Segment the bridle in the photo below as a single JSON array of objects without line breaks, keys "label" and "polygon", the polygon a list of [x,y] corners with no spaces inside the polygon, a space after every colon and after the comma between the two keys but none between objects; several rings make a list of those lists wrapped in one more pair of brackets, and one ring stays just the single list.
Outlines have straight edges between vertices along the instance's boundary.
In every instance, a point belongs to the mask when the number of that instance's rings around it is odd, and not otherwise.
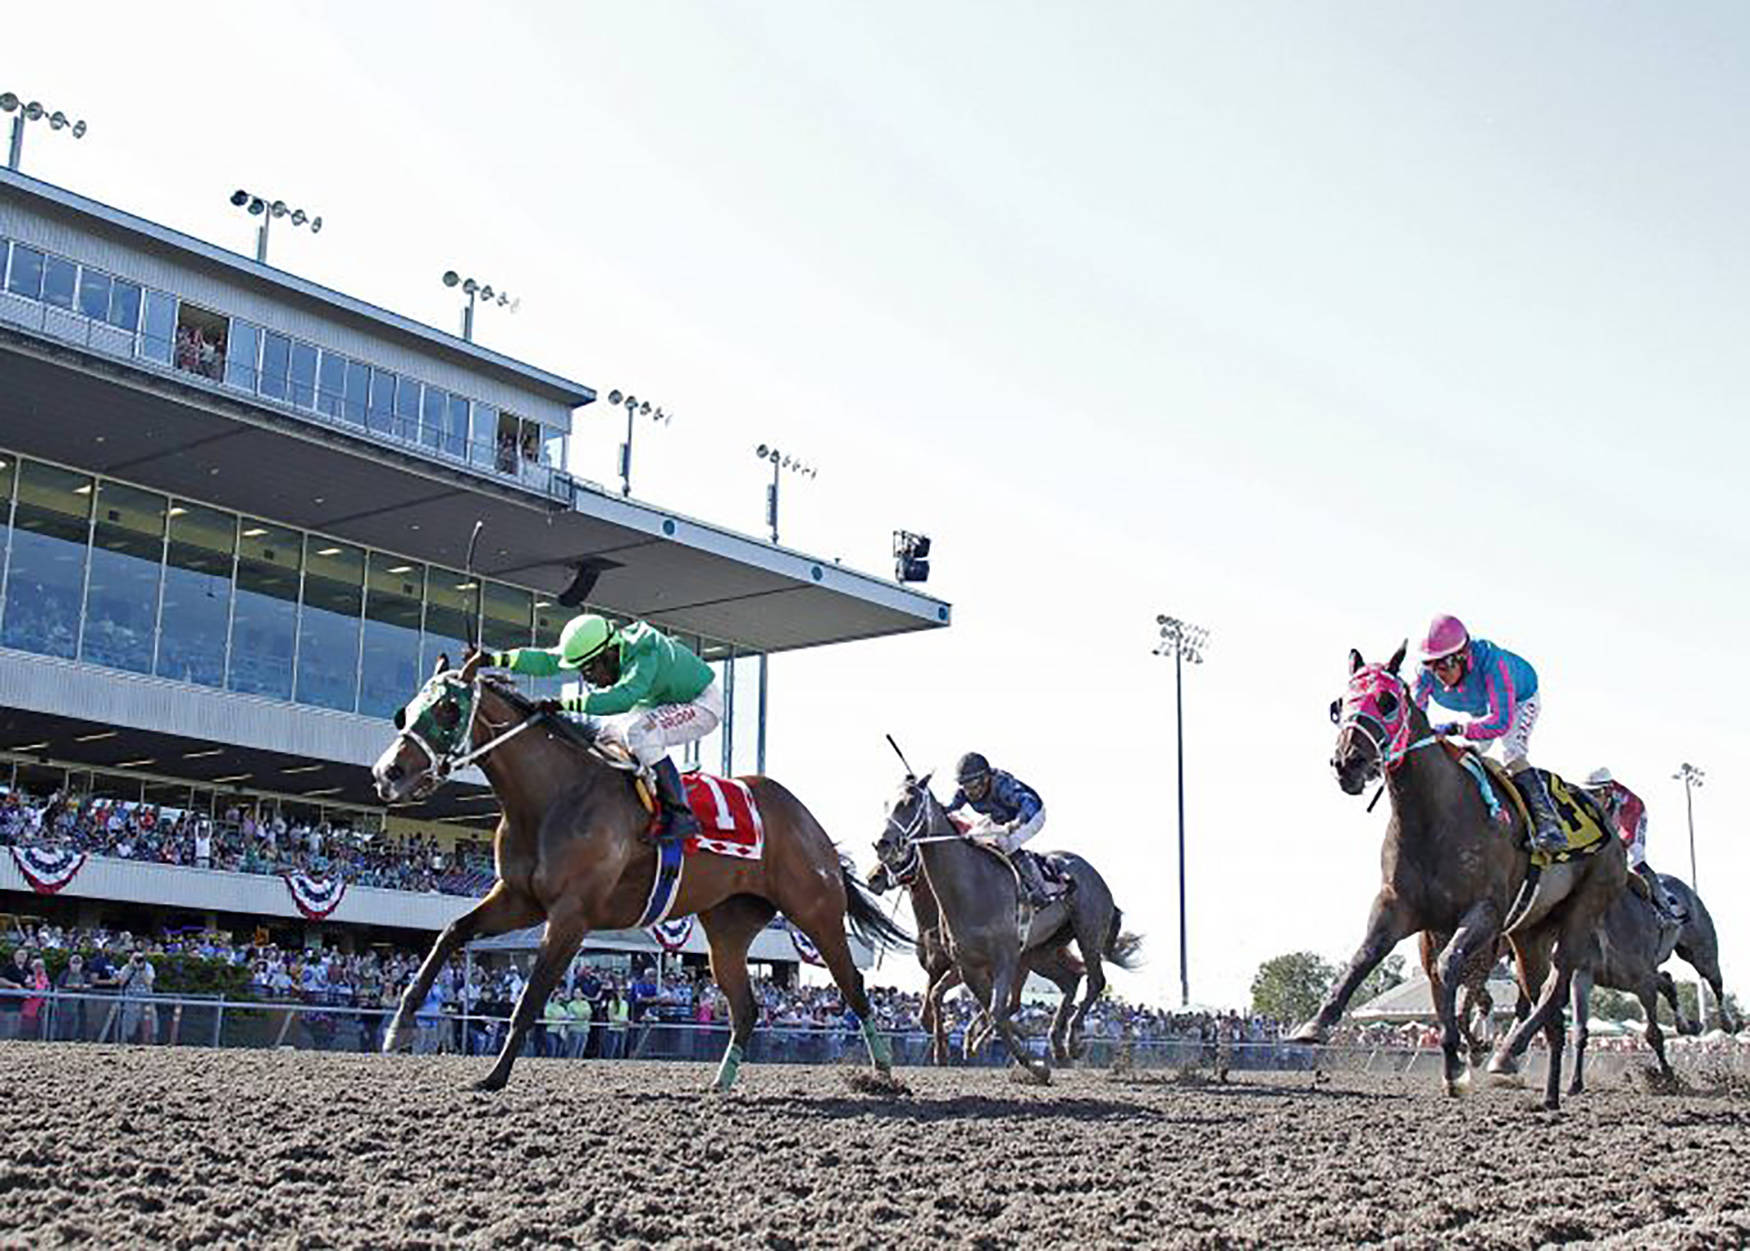
[{"label": "bridle", "polygon": [[[437,749],[417,727],[417,722],[398,728],[396,742],[406,741],[420,750],[428,760],[425,779],[414,791],[418,798],[434,792],[452,773],[468,766],[504,744],[537,722],[544,714],[538,709],[508,728],[501,730],[483,718],[480,711],[483,682],[477,673],[468,686],[469,706],[467,720],[456,737],[455,746],[445,750]],[[494,732],[484,743],[461,750],[463,744],[471,744],[477,722]],[[459,684],[449,673],[438,676],[451,688]]]},{"label": "bridle", "polygon": [[[1359,732],[1373,750],[1375,760],[1385,773],[1395,772],[1409,754],[1439,741],[1438,735],[1430,734],[1413,743],[1409,742],[1412,719],[1408,684],[1382,666],[1370,665],[1356,672],[1349,681],[1349,694],[1340,704],[1340,715],[1336,717],[1340,733]],[[1371,697],[1376,709],[1378,691],[1374,679],[1384,679],[1396,687],[1391,693],[1398,702],[1398,716],[1389,719],[1364,706],[1362,701]]]},{"label": "bridle", "polygon": [[902,824],[891,811],[887,816],[886,829],[896,834],[906,853],[905,860],[897,866],[888,865],[889,872],[900,885],[909,885],[921,867],[920,846],[925,843],[963,841],[963,837],[958,831],[945,834],[925,833],[937,804],[927,788],[913,783],[910,793],[917,799],[916,810],[909,821]]}]

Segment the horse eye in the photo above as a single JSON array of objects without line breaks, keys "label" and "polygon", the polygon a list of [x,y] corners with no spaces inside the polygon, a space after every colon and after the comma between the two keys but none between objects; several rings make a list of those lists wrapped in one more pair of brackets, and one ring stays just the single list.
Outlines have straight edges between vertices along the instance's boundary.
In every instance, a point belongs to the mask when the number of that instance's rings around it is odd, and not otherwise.
[{"label": "horse eye", "polygon": [[459,717],[459,709],[454,703],[446,702],[436,706],[433,710],[433,716],[435,721],[446,728],[454,726],[457,722]]},{"label": "horse eye", "polygon": [[1389,692],[1380,694],[1377,700],[1377,705],[1382,716],[1389,718],[1394,716],[1397,710],[1399,701],[1396,695]]},{"label": "horse eye", "polygon": [[1333,723],[1338,723],[1341,719],[1342,701],[1339,699],[1331,701],[1330,708],[1330,716]]}]

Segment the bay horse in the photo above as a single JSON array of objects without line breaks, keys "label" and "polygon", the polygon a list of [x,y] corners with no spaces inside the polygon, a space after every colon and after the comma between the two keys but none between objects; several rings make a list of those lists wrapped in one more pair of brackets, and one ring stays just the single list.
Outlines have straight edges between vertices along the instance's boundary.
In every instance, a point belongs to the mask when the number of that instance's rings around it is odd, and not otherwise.
[{"label": "bay horse", "polygon": [[[537,1024],[550,994],[590,930],[636,928],[656,877],[656,853],[645,839],[651,821],[622,762],[610,755],[599,726],[565,720],[549,707],[530,701],[505,682],[480,673],[485,654],[472,648],[458,671],[444,657],[416,697],[395,716],[397,735],[373,767],[377,793],[388,804],[423,798],[459,767],[478,762],[502,807],[494,841],[496,880],[484,898],[442,931],[403,996],[384,1038],[385,1052],[410,1047],[416,1014],[444,962],[468,940],[546,922],[541,944],[497,1061],[475,1088],[490,1091],[503,1088],[530,1029]],[[873,946],[904,946],[912,938],[880,913],[816,819],[793,794],[768,776],[743,777],[764,824],[764,857],[746,861],[705,853],[688,856],[671,918],[697,913],[709,941],[712,975],[728,1001],[732,1029],[713,1086],[720,1091],[734,1085],[757,1015],[745,956],[752,941],[779,910],[813,942],[848,1006],[857,1015],[875,1072],[886,1077],[891,1067],[891,1045],[876,1029],[861,974],[854,964],[844,926]]]},{"label": "bay horse", "polygon": [[[922,871],[922,863],[915,846],[896,867],[879,860],[866,881],[878,896],[894,885],[907,890],[917,930],[916,956],[927,977],[919,1023],[931,1038],[931,1061],[939,1066],[948,1063],[950,1048],[944,1007],[947,994],[964,981],[954,961],[936,897]],[[1022,954],[1023,978],[1016,985],[1012,997],[1017,1010],[1026,973],[1036,973],[1052,982],[1060,991],[1060,1003],[1050,1034],[1053,1057],[1061,1065],[1071,1061],[1067,1026],[1085,969],[1064,941],[1054,948],[1034,947]],[[981,1007],[963,1036],[963,1058],[970,1058],[994,1030],[994,1024]]]},{"label": "bay horse", "polygon": [[1294,1041],[1323,1043],[1365,976],[1405,937],[1429,931],[1446,941],[1423,943],[1423,958],[1432,986],[1444,1057],[1444,1086],[1449,1095],[1461,1094],[1469,1078],[1454,1001],[1472,960],[1506,936],[1513,948],[1521,993],[1536,1005],[1498,1044],[1488,1067],[1491,1074],[1512,1074],[1535,1032],[1542,1030],[1550,1051],[1543,1106],[1559,1107],[1564,1010],[1572,979],[1591,954],[1593,931],[1626,880],[1626,863],[1619,839],[1607,838],[1597,852],[1549,865],[1532,877],[1525,817],[1514,802],[1499,805],[1497,818],[1473,775],[1444,748],[1399,672],[1408,646],[1400,646],[1386,664],[1368,664],[1352,649],[1347,694],[1331,704],[1331,719],[1339,726],[1332,766],[1342,791],[1359,796],[1370,781],[1381,777],[1392,808],[1381,852],[1382,884],[1371,909],[1365,938],[1315,1015],[1293,1034]]},{"label": "bay horse", "polygon": [[888,866],[903,863],[915,848],[924,878],[938,906],[949,958],[1019,1065],[1034,1081],[1049,1081],[1049,1065],[1029,1058],[1013,1022],[1025,973],[1022,954],[1033,949],[1058,947],[1073,935],[1085,967],[1087,988],[1071,1014],[1063,1016],[1071,1000],[1066,995],[1053,1026],[1054,1037],[1071,1057],[1081,1050],[1080,1028],[1089,1010],[1105,989],[1104,963],[1132,969],[1141,939],[1121,931],[1122,915],[1101,875],[1082,857],[1065,857],[1074,884],[1070,892],[1035,910],[1030,908],[1015,873],[1001,856],[978,846],[960,832],[930,788],[928,777],[907,776],[877,841],[878,858]]}]

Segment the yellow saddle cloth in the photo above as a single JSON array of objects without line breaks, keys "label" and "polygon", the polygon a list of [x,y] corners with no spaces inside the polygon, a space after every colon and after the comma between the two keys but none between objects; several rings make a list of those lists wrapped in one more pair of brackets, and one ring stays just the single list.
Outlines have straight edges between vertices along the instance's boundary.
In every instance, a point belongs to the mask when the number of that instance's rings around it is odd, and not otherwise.
[{"label": "yellow saddle cloth", "polygon": [[[1557,817],[1566,832],[1567,847],[1551,854],[1533,846],[1531,856],[1533,865],[1546,866],[1592,855],[1606,845],[1609,836],[1602,815],[1591,800],[1581,790],[1551,771],[1540,770],[1545,779]],[[1503,765],[1489,757],[1480,756],[1498,792],[1507,796],[1519,813],[1528,830],[1532,823],[1529,811],[1518,789],[1512,782]]]}]

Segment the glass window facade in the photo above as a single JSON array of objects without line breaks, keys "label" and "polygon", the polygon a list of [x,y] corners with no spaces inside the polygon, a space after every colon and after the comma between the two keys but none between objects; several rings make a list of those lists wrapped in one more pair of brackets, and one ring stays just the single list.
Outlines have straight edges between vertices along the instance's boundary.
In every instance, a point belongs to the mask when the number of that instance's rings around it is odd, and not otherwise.
[{"label": "glass window facade", "polygon": [[138,350],[141,356],[166,364],[171,362],[175,341],[177,318],[177,300],[162,292],[150,291],[145,294],[143,326]]},{"label": "glass window facade", "polygon": [[41,299],[43,280],[44,254],[40,251],[22,244],[15,244],[12,249],[11,260],[7,280],[7,290],[14,294],[33,299]]},{"label": "glass window facade", "polygon": [[295,698],[300,702],[347,711],[355,709],[361,634],[365,559],[363,549],[313,536],[306,537],[303,603],[299,626]]},{"label": "glass window facade", "polygon": [[259,383],[260,393],[271,398],[286,399],[289,394],[289,381],[291,350],[291,340],[286,336],[268,331],[263,337],[263,343]]},{"label": "glass window facade", "polygon": [[290,358],[290,400],[296,406],[306,408],[312,407],[315,401],[315,392],[318,354],[316,348],[300,341],[293,342]]},{"label": "glass window facade", "polygon": [[393,430],[397,375],[388,371],[377,369],[372,371],[368,409],[368,425],[373,432],[388,433]]},{"label": "glass window facade", "polygon": [[425,575],[423,566],[385,553],[371,553],[367,564],[359,711],[372,716],[388,716],[407,702],[420,684],[420,639]]},{"label": "glass window facade", "polygon": [[118,279],[112,279],[108,319],[109,324],[130,333],[136,331],[139,324],[143,298],[143,290],[139,285]]},{"label": "glass window facade", "polygon": [[231,606],[237,524],[234,514],[178,500],[169,509],[169,528],[156,674],[177,680],[215,687],[223,685]]},{"label": "glass window facade", "polygon": [[258,327],[245,321],[234,319],[231,324],[226,365],[225,383],[230,386],[250,392],[255,391],[261,348],[261,333]]},{"label": "glass window facade", "polygon": [[80,658],[93,664],[148,674],[153,668],[168,502],[162,495],[103,480],[97,485],[95,512]]},{"label": "glass window facade", "polygon": [[[481,580],[398,556],[24,458],[0,448],[0,646],[188,683],[374,716],[388,716],[408,701],[441,655],[458,664],[471,638],[494,650],[554,645],[572,612],[528,588]],[[686,638],[728,679],[731,647]],[[522,679],[532,695],[557,698],[568,681]],[[719,767],[721,736],[701,752],[706,767]]]},{"label": "glass window facade", "polygon": [[298,606],[301,591],[302,539],[301,533],[245,517],[239,536],[228,679],[230,690],[291,699]]},{"label": "glass window facade", "polygon": [[45,260],[42,298],[45,303],[67,309],[73,308],[79,267],[72,262],[57,256],[50,255]]},{"label": "glass window facade", "polygon": [[113,285],[110,276],[99,271],[87,269],[83,273],[79,286],[78,308],[83,315],[98,321],[107,321]]},{"label": "glass window facade", "polygon": [[76,655],[80,609],[84,591],[90,511],[94,486],[91,477],[29,460],[19,467],[7,578],[4,622],[0,629],[0,646],[70,659]]}]

